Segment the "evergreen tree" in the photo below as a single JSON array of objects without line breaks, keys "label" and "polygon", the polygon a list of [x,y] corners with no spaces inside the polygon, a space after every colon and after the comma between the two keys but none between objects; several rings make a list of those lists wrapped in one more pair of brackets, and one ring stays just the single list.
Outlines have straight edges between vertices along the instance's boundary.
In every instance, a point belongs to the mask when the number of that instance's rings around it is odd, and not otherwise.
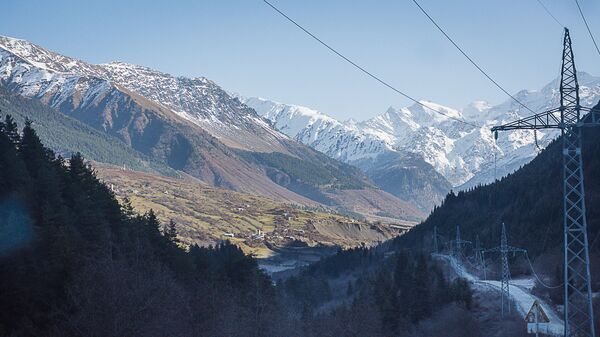
[{"label": "evergreen tree", "polygon": [[13,145],[15,145],[15,146],[20,143],[20,137],[18,128],[17,123],[16,123],[11,115],[6,115],[5,118],[4,123],[2,123],[2,126],[4,134],[9,138]]},{"label": "evergreen tree", "polygon": [[175,244],[179,243],[179,239],[177,237],[177,232],[176,223],[171,219],[168,225],[165,229],[164,234],[165,236],[170,242]]}]

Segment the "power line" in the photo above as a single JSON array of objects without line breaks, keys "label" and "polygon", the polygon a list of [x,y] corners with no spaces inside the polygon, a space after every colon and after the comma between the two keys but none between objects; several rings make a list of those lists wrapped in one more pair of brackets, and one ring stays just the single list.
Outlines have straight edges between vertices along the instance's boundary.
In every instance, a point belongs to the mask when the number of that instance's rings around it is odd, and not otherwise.
[{"label": "power line", "polygon": [[525,251],[525,255],[533,275],[542,286],[549,289],[554,289],[562,287],[564,284],[564,282],[559,285],[553,286],[548,285],[544,282],[542,280],[537,274],[534,269],[533,266],[533,265],[528,255],[527,251]]},{"label": "power line", "polygon": [[562,28],[565,26],[552,14],[552,13],[545,5],[542,1],[543,0],[537,0],[537,1],[549,16],[551,16],[554,21]]},{"label": "power line", "polygon": [[590,36],[599,55],[600,55],[600,50],[592,33],[587,21],[581,8],[579,4],[578,0],[574,0],[577,6],[581,16],[584,22]]},{"label": "power line", "polygon": [[535,114],[535,112],[520,101],[511,94],[506,90],[497,82],[472,59],[436,22],[424,9],[416,0],[412,0],[415,4],[422,12],[437,28],[462,54],[464,56],[486,77],[496,86],[513,100],[526,109]]},{"label": "power line", "polygon": [[335,54],[362,72],[388,88],[408,99],[421,106],[443,116],[461,123],[478,128],[480,126],[475,124],[453,116],[436,109],[432,108],[401,91],[364,68],[345,56],[340,52],[329,45],[295,21],[268,1],[266,0],[262,0],[265,3],[282,16],[315,40]]}]

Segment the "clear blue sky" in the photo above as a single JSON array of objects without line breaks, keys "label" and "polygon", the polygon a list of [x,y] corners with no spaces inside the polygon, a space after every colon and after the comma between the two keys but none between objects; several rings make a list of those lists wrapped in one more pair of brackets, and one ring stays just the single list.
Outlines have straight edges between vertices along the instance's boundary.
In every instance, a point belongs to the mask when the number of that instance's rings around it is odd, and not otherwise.
[{"label": "clear blue sky", "polygon": [[[28,0],[3,2],[0,34],[27,39],[55,51],[94,63],[118,60],[147,66],[176,75],[209,77],[228,90],[247,96],[259,96],[316,108],[342,119],[353,118],[362,120],[383,112],[389,105],[404,106],[410,102],[378,84],[339,59],[275,13],[260,0],[150,1],[104,0],[100,1]],[[271,0],[275,5],[346,55],[412,96],[459,108],[474,100],[483,99],[497,104],[506,97],[464,59],[419,11],[411,1]],[[537,89],[558,75],[561,52],[562,31],[535,0],[420,0],[421,4],[474,59],[512,93],[524,88]],[[564,24],[571,27],[578,69],[600,76],[600,55],[596,54],[573,0],[542,0]],[[580,0],[593,30],[600,37],[600,7],[600,2],[593,0]]]}]

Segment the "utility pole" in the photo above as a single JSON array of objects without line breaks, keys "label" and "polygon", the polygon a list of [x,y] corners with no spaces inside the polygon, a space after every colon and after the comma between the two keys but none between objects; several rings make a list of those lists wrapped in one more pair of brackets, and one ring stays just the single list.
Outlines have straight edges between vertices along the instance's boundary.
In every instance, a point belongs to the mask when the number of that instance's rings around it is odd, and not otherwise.
[{"label": "utility pole", "polygon": [[[560,84],[560,107],[503,125],[492,128],[496,139],[498,131],[517,130],[561,129],[563,141],[563,168],[564,250],[564,330],[565,336],[590,337],[595,337],[594,318],[592,300],[588,239],[585,201],[583,169],[581,147],[581,127],[600,126],[600,111],[586,108],[580,106],[579,89],[569,30],[565,28],[563,44],[561,83]],[[590,112],[586,119],[582,118],[582,112]]]},{"label": "utility pole", "polygon": [[518,252],[526,253],[526,250],[514,247],[508,245],[508,243],[505,225],[503,222],[502,225],[501,239],[500,246],[490,249],[484,251],[487,252],[495,252],[500,253],[501,259],[501,273],[502,277],[501,282],[501,313],[503,318],[505,311],[505,306],[508,307],[506,311],[510,314],[511,310],[510,303],[510,272],[508,260],[508,253],[511,252],[514,254]]}]

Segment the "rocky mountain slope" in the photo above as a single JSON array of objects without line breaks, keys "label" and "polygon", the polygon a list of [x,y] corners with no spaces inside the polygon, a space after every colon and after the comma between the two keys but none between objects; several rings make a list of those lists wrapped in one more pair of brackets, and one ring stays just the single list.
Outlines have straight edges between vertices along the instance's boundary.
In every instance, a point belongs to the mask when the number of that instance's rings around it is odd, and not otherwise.
[{"label": "rocky mountain slope", "polygon": [[439,203],[452,187],[447,180],[419,155],[398,151],[389,136],[377,131],[367,132],[356,122],[342,122],[320,112],[306,107],[283,104],[259,98],[239,98],[253,108],[264,117],[270,120],[276,128],[293,138],[298,140],[331,157],[359,167],[378,185],[388,192],[405,200],[410,200],[422,210],[426,212],[430,210],[434,204]]},{"label": "rocky mountain slope", "polygon": [[[427,165],[431,166],[441,177],[431,173],[425,174],[434,180],[427,184],[437,193],[428,198],[430,205],[438,201],[450,188],[441,181],[444,177],[453,187],[462,189],[494,180],[494,153],[497,157],[497,177],[504,176],[530,161],[537,154],[534,133],[527,131],[512,133],[509,138],[499,140],[496,144],[489,130],[491,126],[527,116],[532,113],[510,100],[495,106],[483,101],[477,101],[462,109],[455,109],[431,102],[422,101],[425,105],[451,116],[471,122],[479,127],[462,124],[416,104],[409,107],[398,108],[390,107],[385,113],[365,121],[339,121],[323,113],[301,106],[284,104],[258,98],[248,98],[243,101],[269,120],[282,132],[332,157],[363,168],[372,178],[381,174],[369,174],[369,168],[389,166],[390,153],[413,154],[413,162],[419,158],[425,162],[419,164],[422,172],[427,172]],[[539,90],[522,90],[514,96],[535,111],[542,111],[558,105],[558,79]],[[581,72],[579,77],[582,105],[590,107],[600,99],[600,78]],[[544,148],[558,134],[551,132],[537,132],[539,147]],[[405,167],[410,165],[399,165],[396,167]],[[387,184],[394,187],[398,184]]]},{"label": "rocky mountain slope", "polygon": [[80,152],[84,157],[92,160],[111,164],[133,170],[156,173],[168,176],[177,176],[177,172],[165,164],[155,160],[127,146],[119,140],[59,112],[47,106],[36,100],[29,99],[10,92],[0,86],[0,110],[3,115],[10,114],[18,125],[24,125],[26,119],[32,120],[37,133],[47,146],[64,158],[68,158],[76,152]]},{"label": "rocky mountain slope", "polygon": [[[24,97],[32,98],[120,141],[136,151],[175,170],[183,171],[211,185],[265,196],[304,205],[326,204],[339,210],[379,219],[385,213],[385,219],[392,222],[401,219],[413,221],[422,217],[423,213],[406,202],[376,188],[358,169],[330,158],[290,138],[276,130],[253,110],[230,95],[213,82],[204,78],[190,78],[176,77],[147,68],[116,62],[100,65],[95,65],[57,54],[24,40],[0,36],[0,82],[6,90]],[[362,193],[385,201],[386,207],[371,206],[368,213],[361,213],[367,209],[347,196]],[[298,167],[312,168],[313,175],[305,175]]]}]

